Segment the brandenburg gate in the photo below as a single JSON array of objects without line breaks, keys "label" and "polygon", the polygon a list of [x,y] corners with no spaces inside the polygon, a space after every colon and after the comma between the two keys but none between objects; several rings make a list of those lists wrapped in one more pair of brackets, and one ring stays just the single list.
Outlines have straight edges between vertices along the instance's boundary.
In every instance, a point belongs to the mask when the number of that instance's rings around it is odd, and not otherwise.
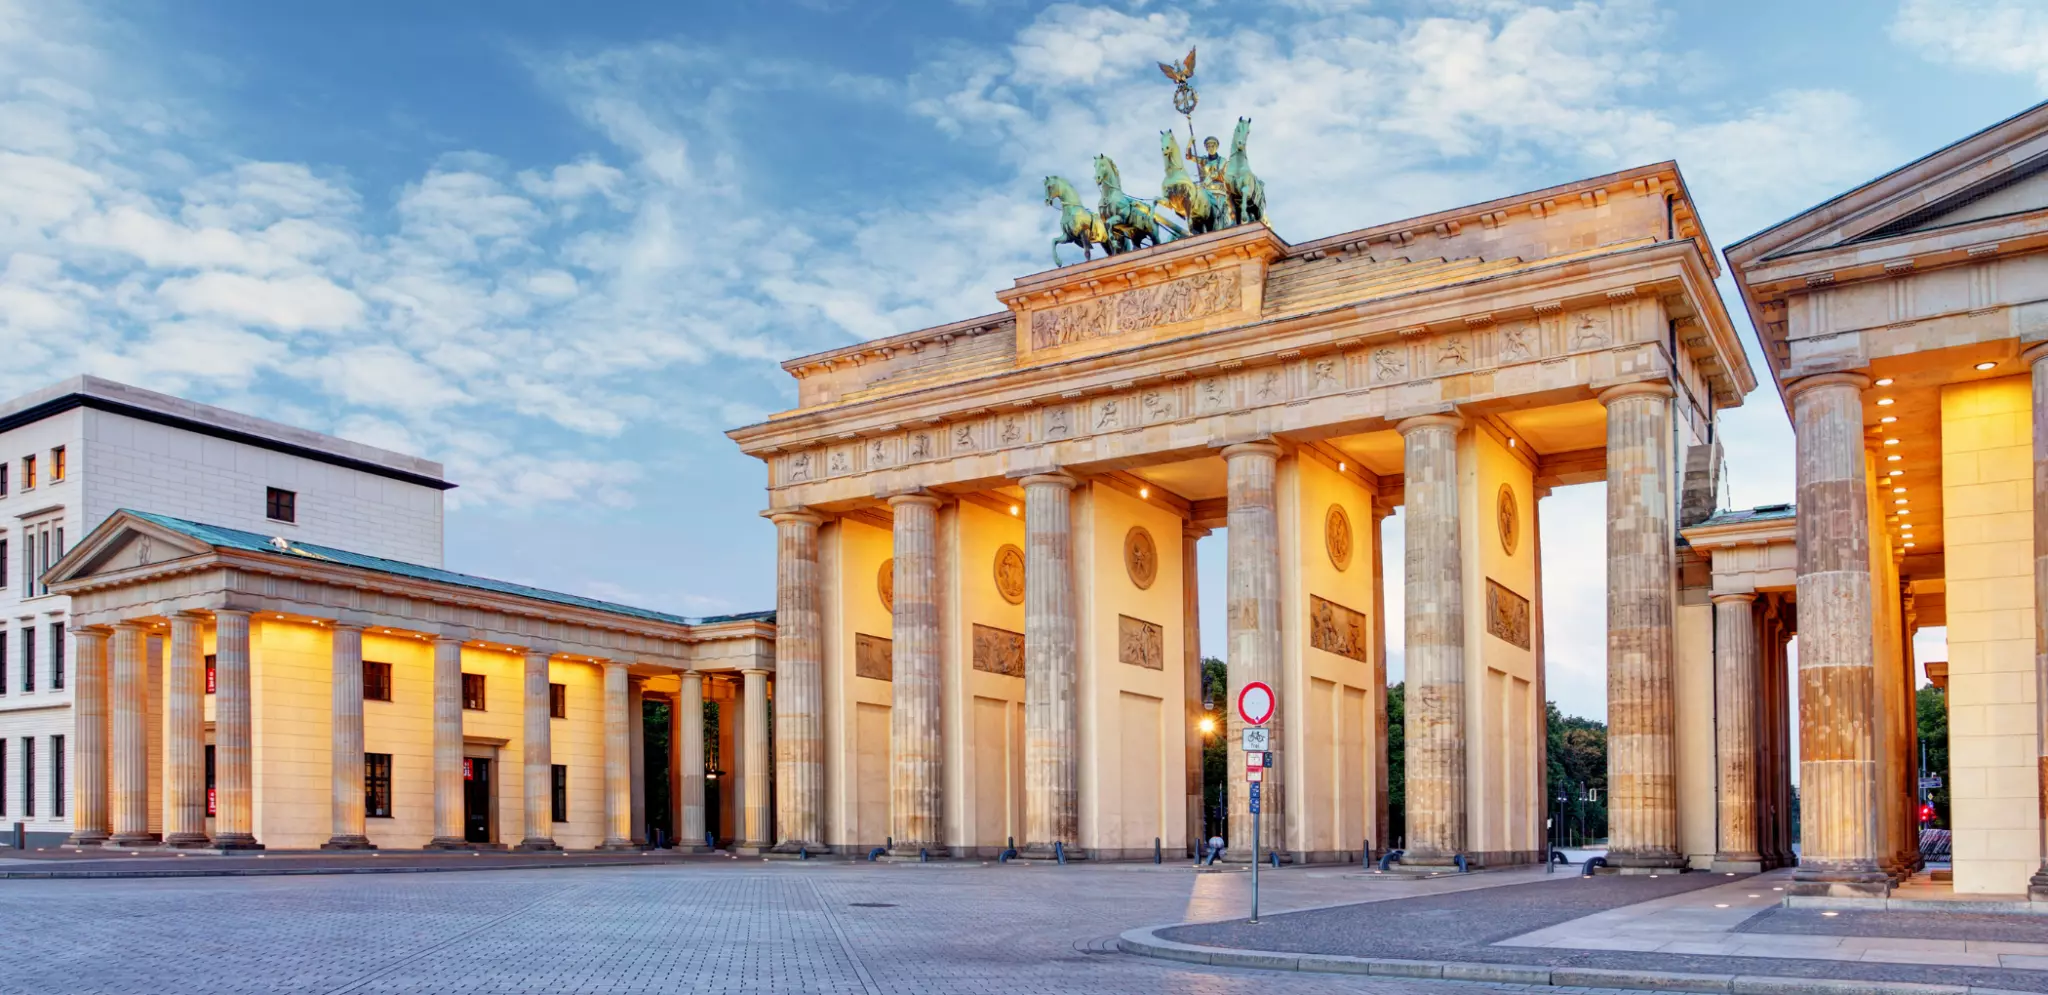
[{"label": "brandenburg gate", "polygon": [[[1671,868],[1716,850],[1713,803],[1703,802],[1705,842],[1680,839],[1682,770],[1716,779],[1712,720],[1680,722],[1678,696],[1693,665],[1712,701],[1712,652],[1682,664],[1686,625],[1711,634],[1713,605],[1680,595],[1681,484],[1717,467],[1716,411],[1738,404],[1756,381],[1713,284],[1720,270],[1675,164],[1667,162],[1293,245],[1257,219],[1024,277],[997,295],[1001,311],[790,360],[798,407],[729,434],[765,465],[778,550],[775,736],[778,846],[991,857],[1007,846],[1110,860],[1186,851],[1202,828],[1196,538],[1226,528],[1229,692],[1260,679],[1279,691],[1262,844],[1296,861],[1355,860],[1362,845],[1387,846],[1386,631],[1401,623],[1406,638],[1406,864],[1534,862],[1544,854],[1546,709],[1537,503],[1555,486],[1606,480],[1611,864],[1625,870]],[[1405,620],[1385,615],[1380,523],[1405,506]],[[1249,855],[1245,793],[1232,779],[1229,854]],[[1233,715],[1230,770],[1242,767]]]}]

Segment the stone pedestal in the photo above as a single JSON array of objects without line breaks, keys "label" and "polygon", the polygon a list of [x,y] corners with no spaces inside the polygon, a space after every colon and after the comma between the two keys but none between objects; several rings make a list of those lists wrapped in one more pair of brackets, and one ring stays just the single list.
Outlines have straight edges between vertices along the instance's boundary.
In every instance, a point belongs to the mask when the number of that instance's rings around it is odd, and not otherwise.
[{"label": "stone pedestal", "polygon": [[1787,388],[1794,407],[1798,521],[1797,609],[1801,770],[1801,855],[1789,895],[1880,897],[1889,893],[1889,879],[1878,864],[1876,731],[1877,722],[1868,500],[1861,398],[1870,381],[1860,374],[1840,373],[1806,378]]},{"label": "stone pedestal", "polygon": [[606,838],[597,848],[601,850],[633,850],[631,823],[631,759],[628,739],[631,731],[629,676],[625,663],[617,661],[604,661],[601,665],[603,673],[604,754]]},{"label": "stone pedestal", "polygon": [[1077,673],[1077,625],[1072,568],[1071,493],[1077,481],[1064,473],[1025,476],[1026,585],[1025,604],[1025,724],[1026,854],[1042,856],[1051,852],[1055,843],[1065,843],[1069,858],[1077,856],[1079,833]]},{"label": "stone pedestal", "polygon": [[105,843],[110,834],[108,777],[109,706],[108,649],[110,631],[97,625],[73,630],[73,694],[74,732],[72,789],[74,829],[65,843],[66,847],[96,847]]},{"label": "stone pedestal", "polygon": [[141,623],[125,622],[113,626],[111,675],[113,720],[111,732],[112,786],[110,810],[112,832],[107,845],[115,847],[154,846],[161,838],[149,829],[149,810],[148,657],[149,630]]},{"label": "stone pedestal", "polygon": [[524,655],[523,684],[523,808],[524,836],[514,849],[533,851],[552,851],[562,849],[552,838],[552,767],[550,689],[550,652],[529,649]]},{"label": "stone pedestal", "polygon": [[363,716],[362,626],[336,622],[331,627],[331,795],[332,835],[320,848],[331,850],[366,850],[375,848],[366,835],[366,789]]},{"label": "stone pedestal", "polygon": [[926,495],[902,495],[888,501],[894,515],[891,726],[891,836],[896,854],[915,856],[922,850],[946,855],[940,833],[942,768],[939,595],[937,580],[937,498]]},{"label": "stone pedestal", "polygon": [[1610,865],[1625,870],[1679,869],[1685,863],[1680,852],[1677,811],[1674,606],[1676,529],[1672,496],[1670,384],[1658,382],[1627,384],[1607,389],[1598,396],[1607,413],[1607,552]]},{"label": "stone pedestal", "polygon": [[1431,866],[1449,865],[1467,846],[1467,803],[1464,586],[1459,517],[1457,441],[1464,422],[1455,416],[1433,415],[1407,419],[1396,426],[1404,439],[1406,651],[1406,694],[1405,709],[1407,845],[1403,863]]},{"label": "stone pedestal", "polygon": [[462,760],[464,736],[461,703],[461,678],[462,640],[444,635],[434,642],[433,719],[434,836],[424,848],[440,850],[469,849],[464,823]]},{"label": "stone pedestal", "polygon": [[216,802],[215,829],[212,847],[223,850],[247,850],[264,849],[253,834],[253,735],[251,646],[251,615],[247,612],[217,608],[213,614],[215,629],[216,684],[215,759]]},{"label": "stone pedestal", "polygon": [[1763,870],[1758,841],[1756,772],[1758,755],[1758,660],[1754,593],[1722,595],[1715,597],[1715,700],[1714,709],[1718,774],[1718,836],[1714,872],[1757,872]]},{"label": "stone pedestal", "polygon": [[[824,843],[823,623],[821,614],[818,533],[821,517],[801,511],[772,514],[777,531],[776,737],[777,850],[793,852],[801,848],[814,853],[828,850]],[[697,777],[698,829],[689,839],[700,844],[703,838],[701,708],[693,713],[699,731],[695,766],[685,766],[684,777]],[[701,678],[695,695],[701,705]]]},{"label": "stone pedestal", "polygon": [[[1241,735],[1244,724],[1235,707],[1236,696],[1248,682],[1263,681],[1281,695],[1280,558],[1276,486],[1281,448],[1267,441],[1228,446],[1221,451],[1227,467],[1227,542],[1226,607],[1228,626],[1227,778],[1230,810],[1225,860],[1250,861],[1253,855],[1248,791],[1240,772],[1246,769]],[[1284,717],[1290,707],[1299,707],[1281,697],[1272,719],[1267,723],[1277,767],[1266,771],[1261,785],[1260,854],[1285,850],[1285,780],[1291,776],[1282,752]]]}]

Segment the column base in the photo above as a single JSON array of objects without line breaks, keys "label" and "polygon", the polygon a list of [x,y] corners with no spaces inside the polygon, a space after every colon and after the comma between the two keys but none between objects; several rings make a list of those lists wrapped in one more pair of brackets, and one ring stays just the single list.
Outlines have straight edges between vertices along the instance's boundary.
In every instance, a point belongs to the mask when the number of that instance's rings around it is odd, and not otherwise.
[{"label": "column base", "polygon": [[1786,889],[1787,897],[1827,897],[1882,898],[1890,895],[1892,881],[1885,873],[1873,863],[1861,866],[1856,865],[1824,867],[1811,864],[1802,865],[1794,874]]},{"label": "column base", "polygon": [[743,856],[763,856],[771,852],[774,845],[766,841],[735,841],[728,846],[728,852]]},{"label": "column base", "polygon": [[1750,873],[1761,873],[1764,869],[1765,863],[1761,855],[1723,854],[1717,856],[1709,868],[1712,873],[1722,874],[1733,873],[1739,874]]},{"label": "column base", "polygon": [[1608,866],[1624,873],[1638,872],[1647,873],[1677,872],[1685,869],[1686,861],[1681,855],[1672,852],[1644,851],[1617,853],[1611,852],[1607,855]]},{"label": "column base", "polygon": [[475,845],[460,837],[449,837],[437,836],[422,847],[423,850],[438,851],[462,851],[475,849]]},{"label": "column base", "polygon": [[366,836],[356,835],[336,835],[320,845],[321,850],[348,851],[376,850],[375,845],[368,840]]},{"label": "column base", "polygon": [[163,846],[168,849],[212,849],[212,840],[203,833],[174,833],[166,836],[163,841]]},{"label": "column base", "polygon": [[[785,840],[775,845],[770,852],[781,854],[797,854],[800,850],[808,852],[813,857],[831,853],[832,849],[829,845],[799,840]],[[674,849],[684,852],[708,852],[700,845],[691,849],[679,844]]]},{"label": "column base", "polygon": [[2030,878],[2028,892],[2030,902],[2048,902],[2048,865],[2044,867]]},{"label": "column base", "polygon": [[212,848],[222,851],[253,851],[267,849],[252,834],[242,833],[218,834],[213,840]]},{"label": "column base", "polygon": [[109,838],[107,832],[100,830],[80,830],[70,835],[62,846],[66,849],[79,849],[98,848],[103,846]]},{"label": "column base", "polygon": [[[1055,860],[1054,843],[1047,843],[1028,843],[1019,848],[1019,856],[1026,859],[1041,860]],[[1077,847],[1069,845],[1064,847],[1065,860],[1071,861],[1086,860],[1086,855]]]},{"label": "column base", "polygon": [[153,847],[159,844],[161,839],[157,833],[142,832],[138,833],[116,834],[109,838],[103,845],[108,848],[120,849],[127,848]]},{"label": "column base", "polygon": [[550,837],[526,837],[513,847],[514,850],[540,852],[559,851],[563,849]]},{"label": "column base", "polygon": [[[938,843],[912,844],[898,843],[887,851],[889,858],[917,860],[921,850],[932,860],[949,859],[951,854],[950,848]],[[1074,859],[1075,854],[1069,853],[1069,859]]]},{"label": "column base", "polygon": [[644,848],[640,845],[630,840],[613,838],[605,840],[595,847],[596,851],[611,852],[620,852],[637,851]]},{"label": "column base", "polygon": [[1414,849],[1407,849],[1397,861],[1401,865],[1433,867],[1444,866],[1455,866],[1456,853]]}]

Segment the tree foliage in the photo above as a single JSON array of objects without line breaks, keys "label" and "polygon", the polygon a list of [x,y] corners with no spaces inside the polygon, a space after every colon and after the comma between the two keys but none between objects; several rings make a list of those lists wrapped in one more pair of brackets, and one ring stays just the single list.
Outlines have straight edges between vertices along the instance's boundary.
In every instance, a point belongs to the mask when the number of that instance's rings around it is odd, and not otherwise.
[{"label": "tree foliage", "polygon": [[1917,724],[1925,759],[1925,774],[1942,778],[1943,786],[1928,792],[1928,799],[1936,811],[1932,828],[1950,828],[1950,789],[1948,785],[1948,710],[1945,692],[1930,685],[1917,689]]}]

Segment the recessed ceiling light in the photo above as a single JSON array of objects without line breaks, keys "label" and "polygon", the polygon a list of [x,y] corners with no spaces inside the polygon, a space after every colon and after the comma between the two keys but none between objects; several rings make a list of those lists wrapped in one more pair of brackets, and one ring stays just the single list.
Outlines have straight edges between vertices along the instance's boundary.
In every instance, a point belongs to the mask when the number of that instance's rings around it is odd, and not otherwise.
[{"label": "recessed ceiling light", "polygon": [[1988,361],[1975,364],[1974,368],[1979,371],[1987,371],[1996,367],[1998,363]]},{"label": "recessed ceiling light", "polygon": [[1875,403],[1879,406],[1890,406],[1895,403],[1893,398],[1879,398]]},{"label": "recessed ceiling light", "polygon": [[1886,438],[1883,444],[1886,446],[1895,446],[1900,444],[1900,440],[1896,438]]},{"label": "recessed ceiling light", "polygon": [[1894,383],[1894,379],[1887,377],[1885,378],[1881,378],[1875,381],[1875,385],[1879,387],[1889,386]]},{"label": "recessed ceiling light", "polygon": [[1895,469],[1888,472],[1888,476],[1892,476],[1894,477],[1904,475],[1902,470]]},{"label": "recessed ceiling light", "polygon": [[1904,516],[1908,516],[1911,514],[1910,510],[1900,510],[1897,515]]},{"label": "recessed ceiling light", "polygon": [[1149,488],[1145,487],[1140,487],[1140,495],[1141,499],[1145,498],[1149,498]]},{"label": "recessed ceiling light", "polygon": [[1914,548],[1916,544],[1913,542],[1910,541],[1903,543],[1903,548]]},{"label": "recessed ceiling light", "polygon": [[1903,487],[1895,487],[1892,492],[1895,494],[1902,494],[1907,493],[1907,488]]},{"label": "recessed ceiling light", "polygon": [[1014,516],[1019,515],[1019,510],[1018,505],[1012,504],[1009,509],[1010,514]]},{"label": "recessed ceiling light", "polygon": [[1891,454],[1886,457],[1888,462],[1897,462],[1903,458],[1897,454]]},{"label": "recessed ceiling light", "polygon": [[1347,472],[1347,464],[1340,461],[1338,468],[1340,472]]},{"label": "recessed ceiling light", "polygon": [[1902,506],[1908,504],[1908,499],[1904,498],[1900,498],[1895,500],[1895,504]]}]

